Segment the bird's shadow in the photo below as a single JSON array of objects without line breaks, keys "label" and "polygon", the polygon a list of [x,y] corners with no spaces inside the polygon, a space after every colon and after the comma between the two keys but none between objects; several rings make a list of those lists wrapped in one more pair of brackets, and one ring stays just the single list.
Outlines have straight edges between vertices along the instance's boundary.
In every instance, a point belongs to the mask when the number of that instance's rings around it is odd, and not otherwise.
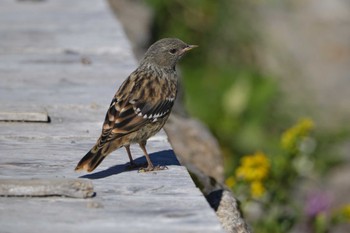
[{"label": "bird's shadow", "polygon": [[[173,151],[174,150],[164,150],[158,152],[152,153],[149,155],[152,162],[155,166],[159,165],[164,166],[176,165],[179,166],[180,164],[175,155]],[[96,172],[94,173],[81,176],[78,178],[96,179],[100,179],[119,174],[123,172],[128,172],[134,169],[128,169],[128,167],[129,163],[124,164],[116,165],[102,171]],[[146,164],[146,160],[145,156],[133,160],[136,164],[141,165]]]}]

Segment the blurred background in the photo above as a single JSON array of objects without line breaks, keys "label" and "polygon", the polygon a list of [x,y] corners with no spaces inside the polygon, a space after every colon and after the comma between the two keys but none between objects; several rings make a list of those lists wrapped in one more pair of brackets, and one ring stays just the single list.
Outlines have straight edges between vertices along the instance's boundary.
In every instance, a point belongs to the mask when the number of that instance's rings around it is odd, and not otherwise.
[{"label": "blurred background", "polygon": [[199,48],[188,54],[180,64],[181,84],[180,100],[184,107],[177,107],[177,114],[198,119],[206,126],[218,141],[224,165],[223,180],[240,202],[244,216],[254,232],[348,232],[350,216],[350,127],[349,123],[350,111],[350,19],[350,2],[346,0],[287,0],[283,1],[263,0],[177,0],[171,1],[149,0],[109,0],[110,5],[124,26],[126,32],[133,45],[136,56],[140,58],[148,46],[158,39],[166,37],[177,37],[190,44],[198,44]]}]

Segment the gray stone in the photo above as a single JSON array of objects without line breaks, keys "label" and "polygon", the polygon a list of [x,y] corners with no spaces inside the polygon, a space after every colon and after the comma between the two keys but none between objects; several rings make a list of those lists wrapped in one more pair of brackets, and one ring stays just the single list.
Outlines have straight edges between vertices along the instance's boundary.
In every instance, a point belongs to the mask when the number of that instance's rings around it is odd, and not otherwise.
[{"label": "gray stone", "polygon": [[205,174],[214,178],[220,182],[224,182],[224,175],[223,158],[217,141],[205,126],[197,120],[190,118],[181,116],[177,114],[172,114],[165,126],[165,129],[169,136],[170,141],[181,163],[186,166],[189,164],[193,164]]}]

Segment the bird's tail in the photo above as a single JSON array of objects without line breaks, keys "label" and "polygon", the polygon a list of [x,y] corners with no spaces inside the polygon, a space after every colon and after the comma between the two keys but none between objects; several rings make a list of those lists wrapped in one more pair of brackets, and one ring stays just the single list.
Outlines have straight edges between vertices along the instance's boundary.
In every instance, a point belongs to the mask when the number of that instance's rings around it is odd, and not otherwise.
[{"label": "bird's tail", "polygon": [[90,172],[94,170],[103,160],[108,154],[102,153],[103,149],[103,148],[98,149],[97,151],[93,148],[80,160],[75,169],[75,171],[84,170],[85,170],[88,172]]}]

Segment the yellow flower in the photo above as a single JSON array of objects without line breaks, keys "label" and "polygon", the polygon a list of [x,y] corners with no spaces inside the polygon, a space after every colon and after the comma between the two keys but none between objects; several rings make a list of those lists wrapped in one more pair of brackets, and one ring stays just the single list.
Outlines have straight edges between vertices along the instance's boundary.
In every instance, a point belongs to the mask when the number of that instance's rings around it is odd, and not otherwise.
[{"label": "yellow flower", "polygon": [[232,176],[231,176],[227,178],[225,182],[226,184],[229,188],[233,188],[236,182],[234,177]]},{"label": "yellow flower", "polygon": [[340,209],[340,212],[344,218],[348,221],[350,221],[350,204],[348,204],[344,206]]},{"label": "yellow flower", "polygon": [[314,127],[314,122],[309,118],[304,118],[300,120],[299,120],[297,124],[288,129],[282,134],[281,141],[282,148],[287,149],[285,150],[290,150],[294,151],[295,150],[297,146],[297,142],[302,138],[308,136],[310,132]]},{"label": "yellow flower", "polygon": [[253,181],[250,185],[250,189],[252,197],[255,198],[259,198],[266,192],[265,188],[262,183],[263,182],[257,181]]},{"label": "yellow flower", "polygon": [[346,223],[350,223],[350,204],[347,204],[343,206],[339,208],[338,208],[333,212],[331,220],[332,224],[336,225],[337,224]]},{"label": "yellow flower", "polygon": [[244,156],[241,160],[241,165],[237,168],[236,172],[236,176],[247,181],[255,181],[260,180],[258,181],[265,179],[269,173],[270,165],[269,161],[265,154],[261,152],[256,152],[255,154],[251,155]]}]

